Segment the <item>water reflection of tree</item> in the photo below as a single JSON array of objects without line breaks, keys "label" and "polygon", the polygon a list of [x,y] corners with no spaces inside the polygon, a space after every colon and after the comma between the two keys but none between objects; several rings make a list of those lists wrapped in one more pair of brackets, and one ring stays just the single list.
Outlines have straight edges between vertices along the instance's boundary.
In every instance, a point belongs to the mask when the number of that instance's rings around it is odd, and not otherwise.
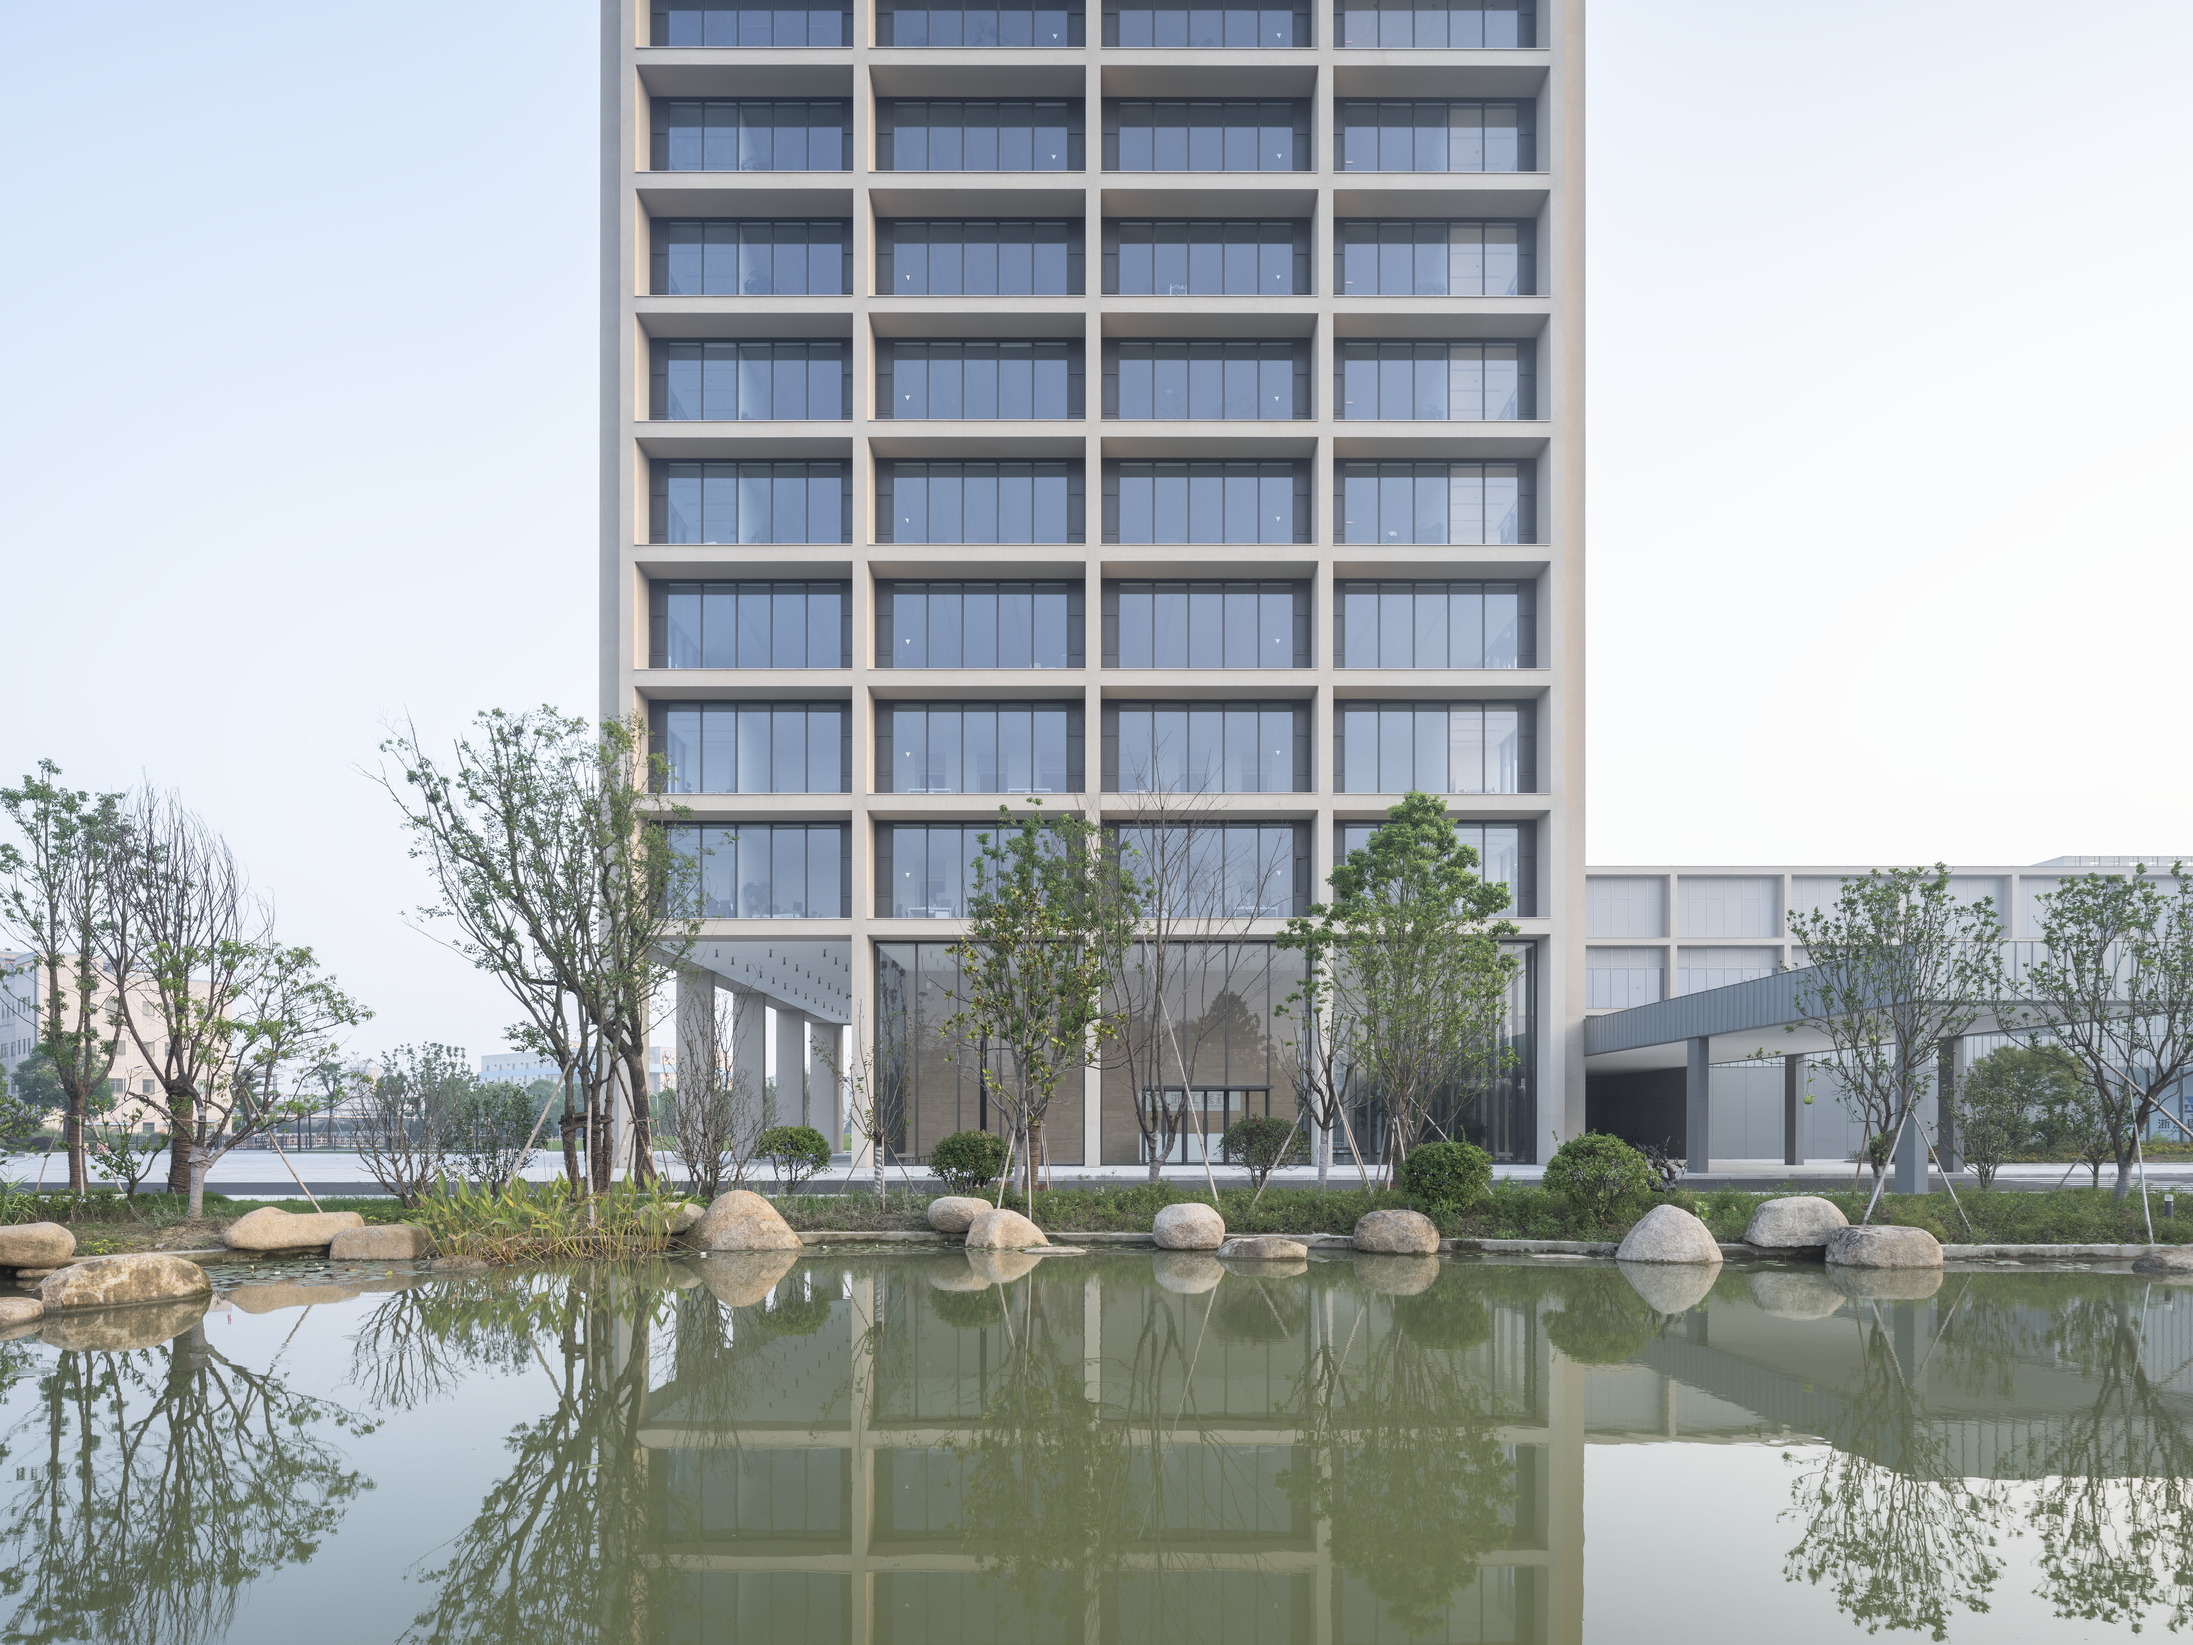
[{"label": "water reflection of tree", "polygon": [[11,1447],[39,1438],[44,1462],[24,1468],[24,1482],[0,1523],[15,1562],[0,1570],[0,1588],[18,1602],[4,1637],[25,1640],[108,1640],[182,1645],[226,1636],[247,1585],[279,1567],[309,1560],[368,1483],[330,1439],[372,1428],[335,1403],[294,1392],[274,1376],[239,1366],[207,1344],[201,1323],[161,1346],[129,1351],[63,1350],[39,1385],[40,1402],[11,1436]]},{"label": "water reflection of tree", "polygon": [[1825,1444],[1788,1454],[1798,1467],[1792,1486],[1793,1516],[1803,1524],[1803,1539],[1785,1557],[1785,1579],[1829,1586],[1839,1607],[1870,1632],[1884,1628],[1928,1631],[1936,1641],[1946,1638],[1948,1621],[1959,1608],[1983,1613],[2004,1566],[1997,1550],[2007,1500],[2001,1486],[1961,1478],[1946,1426],[1929,1420],[1898,1358],[1878,1305],[1860,1305],[1860,1369]]},{"label": "water reflection of tree", "polygon": [[2080,1297],[2077,1308],[2058,1311],[2067,1329],[2058,1333],[2058,1345],[2095,1391],[2091,1405],[2045,1426],[2045,1439],[2026,1470],[2041,1479],[2031,1512],[2040,1547],[2041,1591],[2062,1617],[2137,1627],[2159,1609],[2174,1632],[2193,1622],[2193,1492],[2193,1445],[2181,1409],[2147,1373],[2132,1295],[2119,1285],[2113,1295]]},{"label": "water reflection of tree", "polygon": [[506,1441],[515,1459],[509,1471],[490,1488],[471,1524],[455,1540],[446,1559],[422,1574],[437,1590],[435,1603],[416,1618],[409,1639],[543,1645],[635,1635],[642,1610],[640,1537],[645,1521],[645,1471],[639,1437],[650,1382],[652,1334],[661,1310],[661,1293],[648,1286],[576,1274],[543,1277],[527,1299],[507,1298],[516,1308],[529,1306],[555,1348],[538,1356],[556,1397],[549,1412],[514,1429]]},{"label": "water reflection of tree", "polygon": [[1488,1379],[1466,1363],[1464,1354],[1491,1331],[1491,1318],[1463,1273],[1449,1269],[1424,1295],[1403,1299],[1383,1328],[1360,1316],[1347,1341],[1336,1343],[1328,1331],[1312,1353],[1300,1405],[1311,1462],[1289,1472],[1287,1488],[1306,1508],[1330,1521],[1330,1552],[1337,1567],[1360,1578],[1405,1636],[1419,1637],[1436,1631],[1454,1594],[1476,1580],[1481,1556],[1510,1543],[1516,1491],[1514,1458],[1498,1437],[1499,1403]]}]

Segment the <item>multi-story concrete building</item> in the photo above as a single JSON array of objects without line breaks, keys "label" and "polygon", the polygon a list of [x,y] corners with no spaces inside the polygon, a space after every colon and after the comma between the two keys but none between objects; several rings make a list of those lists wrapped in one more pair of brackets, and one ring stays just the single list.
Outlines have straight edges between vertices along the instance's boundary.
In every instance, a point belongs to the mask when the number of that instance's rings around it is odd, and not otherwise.
[{"label": "multi-story concrete building", "polygon": [[[685,1012],[709,998],[707,973],[776,1007],[779,1067],[810,1065],[809,1117],[836,1100],[820,1059],[848,1020],[905,1055],[908,1153],[988,1116],[983,1086],[936,1038],[974,827],[1029,793],[1111,824],[1147,817],[1151,791],[1202,791],[1203,821],[1272,870],[1234,898],[1230,935],[1261,944],[1323,884],[1336,855],[1407,788],[1440,790],[1513,895],[1526,959],[1513,1013],[1519,1071],[1468,1122],[1502,1159],[1533,1160],[1582,1123],[1584,214],[1582,0],[1444,0],[1415,7],[1032,3],[1021,10],[817,0],[742,9],[728,0],[605,0],[603,15],[601,706],[648,716],[706,845],[710,923]],[[1267,948],[1191,1009],[1241,1015],[1195,1076],[1209,1122],[1277,1103],[1268,1010],[1292,985]],[[1051,1111],[1054,1164],[1134,1163],[1141,1143],[1121,1081],[1095,1072]],[[760,1057],[758,1013],[741,1056]]]}]

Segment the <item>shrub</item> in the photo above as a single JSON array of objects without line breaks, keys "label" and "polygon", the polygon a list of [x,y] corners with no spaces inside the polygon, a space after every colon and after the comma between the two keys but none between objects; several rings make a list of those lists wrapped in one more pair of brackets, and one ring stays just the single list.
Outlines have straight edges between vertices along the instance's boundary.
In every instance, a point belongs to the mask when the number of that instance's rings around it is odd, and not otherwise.
[{"label": "shrub", "polygon": [[1222,1159],[1242,1163],[1248,1170],[1255,1188],[1261,1189],[1272,1170],[1290,1162],[1300,1152],[1304,1139],[1299,1126],[1270,1116],[1244,1116],[1227,1127],[1221,1138]]},{"label": "shrub", "polygon": [[1430,1214],[1458,1212],[1474,1205],[1484,1197],[1491,1186],[1491,1161],[1484,1151],[1467,1142],[1450,1140],[1423,1145],[1409,1152],[1401,1162],[1400,1183],[1413,1209]]},{"label": "shrub", "polygon": [[1006,1166],[1007,1146],[1004,1139],[986,1131],[975,1130],[952,1133],[939,1140],[930,1154],[930,1167],[949,1189],[957,1193],[972,1193],[996,1182]]},{"label": "shrub", "polygon": [[770,1162],[777,1176],[780,1192],[798,1192],[802,1183],[829,1165],[830,1150],[826,1139],[811,1126],[776,1126],[762,1133],[756,1148],[757,1156]]},{"label": "shrub", "polygon": [[1547,1192],[1561,1196],[1581,1216],[1596,1224],[1605,1224],[1628,1201],[1649,1193],[1653,1181],[1649,1166],[1637,1149],[1609,1133],[1587,1132],[1562,1144],[1544,1170],[1543,1186]]}]

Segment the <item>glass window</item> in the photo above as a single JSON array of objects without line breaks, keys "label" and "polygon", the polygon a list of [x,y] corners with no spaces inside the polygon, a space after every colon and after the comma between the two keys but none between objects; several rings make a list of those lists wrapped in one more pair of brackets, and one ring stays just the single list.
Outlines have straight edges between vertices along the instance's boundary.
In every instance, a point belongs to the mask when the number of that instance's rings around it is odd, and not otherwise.
[{"label": "glass window", "polygon": [[841,543],[850,541],[850,466],[843,462],[702,462],[657,460],[652,463],[650,541],[660,543]]},{"label": "glass window", "polygon": [[842,0],[808,0],[771,0],[766,4],[730,4],[715,0],[657,0],[652,9],[651,45],[660,47],[814,48],[851,46],[851,11]]},{"label": "glass window", "polygon": [[1105,417],[1126,420],[1296,420],[1310,417],[1308,340],[1252,342],[1118,340],[1105,343]]},{"label": "glass window", "polygon": [[1346,668],[1535,668],[1535,584],[1528,582],[1441,582],[1342,582],[1336,585],[1336,646],[1338,666]]},{"label": "glass window", "polygon": [[1070,5],[1058,0],[1029,7],[908,6],[880,0],[877,13],[877,44],[905,48],[1030,48],[1079,47],[1085,44],[1084,10],[1079,0]]},{"label": "glass window", "polygon": [[877,541],[902,544],[1075,543],[1083,541],[1083,468],[1079,462],[1059,461],[1021,462],[878,462]]},{"label": "glass window", "polygon": [[798,583],[669,581],[651,584],[650,666],[677,668],[849,668],[848,585],[841,583]]},{"label": "glass window", "polygon": [[1536,171],[1533,131],[1534,103],[1530,100],[1506,102],[1347,99],[1340,102],[1336,112],[1336,168],[1343,171],[1458,172],[1474,173]]},{"label": "glass window", "polygon": [[841,793],[850,791],[845,753],[848,708],[843,703],[781,703],[775,704],[661,703],[650,706],[656,749],[669,762],[662,791],[677,794],[784,793]]},{"label": "glass window", "polygon": [[1336,223],[1336,288],[1344,296],[1403,295],[1505,296],[1534,294],[1534,225],[1528,223],[1343,219]]},{"label": "glass window", "polygon": [[849,917],[849,883],[845,869],[849,831],[844,823],[742,823],[734,825],[672,824],[665,829],[671,845],[681,856],[695,859],[700,913],[705,918],[829,919]]},{"label": "glass window", "polygon": [[1378,703],[1344,702],[1338,710],[1336,761],[1342,793],[1408,793],[1498,794],[1536,792],[1531,703]]},{"label": "glass window", "polygon": [[1341,341],[1335,347],[1335,401],[1342,419],[1501,421],[1535,418],[1534,343],[1454,343]]},{"label": "glass window", "polygon": [[1309,295],[1308,224],[1288,221],[1119,220],[1108,223],[1106,231],[1113,247],[1106,254],[1105,291],[1125,295]]},{"label": "glass window", "polygon": [[1344,544],[1444,543],[1470,545],[1535,542],[1531,463],[1345,462],[1338,464],[1337,539]]},{"label": "glass window", "polygon": [[1477,4],[1451,5],[1424,0],[1335,0],[1334,35],[1343,49],[1528,49],[1537,45],[1535,0],[1485,0]]},{"label": "glass window", "polygon": [[650,345],[652,372],[650,416],[666,420],[843,420],[850,417],[850,345],[846,342],[677,341],[655,340]]},{"label": "glass window", "polygon": [[788,221],[659,218],[652,222],[651,292],[659,295],[844,295],[850,292],[850,223],[844,220]]},{"label": "glass window", "polygon": [[1299,792],[1308,789],[1307,706],[1299,703],[1221,703],[1135,703],[1106,705],[1106,791],[1123,793],[1156,792]]},{"label": "glass window", "polygon": [[1082,667],[1083,584],[1058,582],[897,582],[878,585],[877,660],[880,667],[911,668],[993,667],[1010,669]]},{"label": "glass window", "polygon": [[841,171],[850,169],[850,104],[845,99],[809,101],[657,98],[653,99],[652,170],[667,171]]},{"label": "glass window", "polygon": [[1156,4],[1128,2],[1115,11],[1105,10],[1103,44],[1110,47],[1252,49],[1311,47],[1309,6],[1250,7],[1210,5],[1201,0],[1192,5],[1185,0],[1161,0]]},{"label": "glass window", "polygon": [[903,220],[879,224],[878,290],[894,295],[1081,295],[1083,288],[1082,223],[1078,220],[999,221]]},{"label": "glass window", "polygon": [[881,99],[878,105],[877,157],[881,170],[956,172],[1080,171],[1084,168],[1082,106],[1079,100],[985,100]]},{"label": "glass window", "polygon": [[1071,341],[993,342],[878,341],[877,350],[879,414],[887,418],[957,420],[1035,420],[1081,418],[1084,414],[1082,345]]},{"label": "glass window", "polygon": [[998,794],[1068,793],[1081,791],[1082,708],[1072,703],[891,703],[878,707],[879,792]]},{"label": "glass window", "polygon": [[1296,544],[1309,542],[1309,466],[1302,462],[1205,461],[1201,462],[1123,461],[1106,463],[1105,540],[1109,543],[1178,544],[1216,542]]},{"label": "glass window", "polygon": [[[1534,827],[1529,821],[1495,822],[1458,821],[1454,826],[1458,836],[1476,855],[1479,879],[1506,886],[1511,896],[1507,914],[1532,918],[1536,912],[1534,889]],[[1345,823],[1338,827],[1338,851],[1341,858],[1368,845],[1380,822]]]},{"label": "glass window", "polygon": [[1181,824],[1121,824],[1112,830],[1129,871],[1145,880],[1159,882],[1166,905],[1188,918],[1291,917],[1306,906],[1309,874],[1307,825],[1246,822]]},{"label": "glass window", "polygon": [[993,820],[980,823],[888,824],[878,825],[877,917],[963,919],[979,882],[974,867],[988,840],[996,836],[999,825]]},{"label": "glass window", "polygon": [[1184,100],[1112,100],[1106,104],[1103,164],[1106,171],[1142,172],[1231,171],[1305,172],[1312,169],[1308,103],[1302,101]]},{"label": "glass window", "polygon": [[1308,651],[1310,590],[1307,584],[1287,582],[1174,582],[1118,581],[1105,585],[1105,666],[1121,668],[1214,669],[1299,668],[1312,666]]}]

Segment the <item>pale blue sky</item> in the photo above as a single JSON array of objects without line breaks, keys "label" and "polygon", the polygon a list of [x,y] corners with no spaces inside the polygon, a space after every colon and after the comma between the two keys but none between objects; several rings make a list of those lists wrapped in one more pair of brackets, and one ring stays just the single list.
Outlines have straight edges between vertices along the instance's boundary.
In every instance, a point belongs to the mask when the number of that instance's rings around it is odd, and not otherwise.
[{"label": "pale blue sky", "polygon": [[[2152,2],[2093,9],[2015,0],[1819,6],[1601,1],[1591,17],[1591,849],[1594,861],[2034,860],[2063,851],[2193,849],[2192,782],[2176,736],[2186,595],[2187,259],[2193,139],[2178,65],[2193,55],[2193,6]],[[81,785],[175,784],[235,842],[284,920],[381,1012],[362,1045],[433,1036],[492,1051],[511,1014],[494,992],[399,919],[424,890],[365,766],[390,715],[445,733],[486,705],[593,706],[595,10],[572,0],[198,9],[113,0],[100,8],[0,7],[0,668],[0,773],[52,754]]]}]

